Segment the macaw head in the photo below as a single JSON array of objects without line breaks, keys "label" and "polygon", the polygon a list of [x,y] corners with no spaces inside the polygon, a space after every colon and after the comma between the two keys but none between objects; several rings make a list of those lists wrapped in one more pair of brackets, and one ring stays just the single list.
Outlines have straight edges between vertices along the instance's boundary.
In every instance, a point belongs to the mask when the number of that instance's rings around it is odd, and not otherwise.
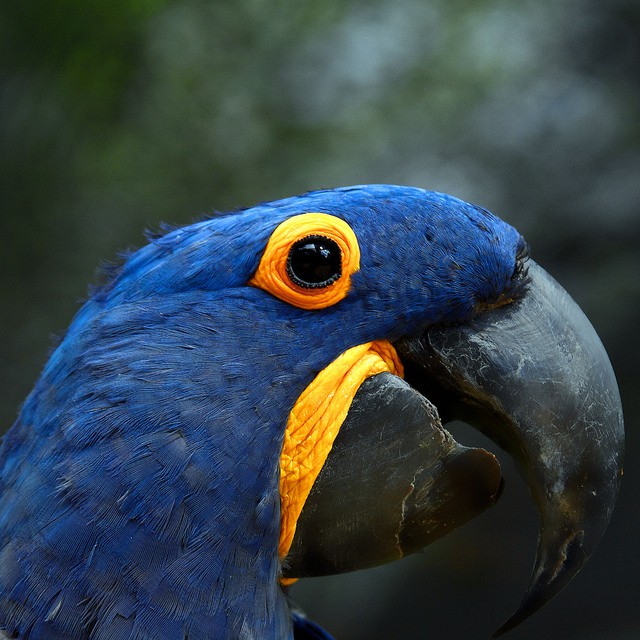
[{"label": "macaw head", "polygon": [[556,593],[583,565],[607,526],[617,491],[622,453],[622,419],[616,383],[605,351],[584,315],[556,282],[526,256],[526,244],[516,230],[483,209],[451,197],[414,188],[377,185],[319,191],[212,218],[166,233],[130,256],[115,277],[81,308],[4,441],[0,527],[0,627],[20,638],[167,637],[269,637],[290,637],[291,625],[285,586],[293,579],[373,566],[418,550],[496,501],[501,487],[499,464],[491,453],[458,445],[441,425],[459,417],[478,427],[513,454],[528,482],[540,516],[541,529],[534,573],[520,609],[503,629],[518,623]]}]

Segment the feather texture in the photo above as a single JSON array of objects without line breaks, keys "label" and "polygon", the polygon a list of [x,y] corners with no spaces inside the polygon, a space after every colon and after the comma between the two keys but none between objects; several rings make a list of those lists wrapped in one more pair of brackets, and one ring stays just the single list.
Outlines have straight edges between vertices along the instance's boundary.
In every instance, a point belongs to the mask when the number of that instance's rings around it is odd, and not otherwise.
[{"label": "feather texture", "polygon": [[[329,638],[312,624],[291,616],[279,579],[277,549],[279,525],[278,463],[286,420],[297,398],[315,375],[347,348],[373,340],[397,338],[438,322],[460,322],[471,315],[477,303],[500,295],[511,278],[520,238],[511,227],[479,208],[447,196],[410,188],[380,185],[316,192],[267,204],[169,231],[128,257],[109,283],[96,290],[77,314],[3,442],[0,454],[0,625],[9,637],[36,640],[280,638],[295,638]],[[339,304],[318,311],[297,309],[248,284],[274,228],[287,217],[307,212],[324,212],[344,219],[355,232],[362,251],[360,270],[353,274],[350,292]]]}]

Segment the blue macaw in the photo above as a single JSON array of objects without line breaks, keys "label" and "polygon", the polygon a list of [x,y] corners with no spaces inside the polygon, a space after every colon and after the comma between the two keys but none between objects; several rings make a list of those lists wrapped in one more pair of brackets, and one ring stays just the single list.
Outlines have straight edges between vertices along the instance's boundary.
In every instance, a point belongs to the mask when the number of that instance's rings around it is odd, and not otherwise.
[{"label": "blue macaw", "polygon": [[2,442],[0,484],[0,628],[7,638],[45,640],[165,640],[330,638],[288,603],[289,584],[297,578],[361,568],[389,561],[421,548],[495,502],[502,486],[499,465],[491,453],[459,446],[441,425],[452,417],[466,418],[513,453],[528,481],[542,521],[537,560],[522,606],[502,630],[518,623],[552,596],[578,571],[606,529],[617,491],[623,440],[619,395],[607,355],[590,325],[562,288],[526,255],[526,244],[515,229],[481,208],[444,194],[400,186],[372,185],[318,191],[212,217],[149,239],[80,309]]}]

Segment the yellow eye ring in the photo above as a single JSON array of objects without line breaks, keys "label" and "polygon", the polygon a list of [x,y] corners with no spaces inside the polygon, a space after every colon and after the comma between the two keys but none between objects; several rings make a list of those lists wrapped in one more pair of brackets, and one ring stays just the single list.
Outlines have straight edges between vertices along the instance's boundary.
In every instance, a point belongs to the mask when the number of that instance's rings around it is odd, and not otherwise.
[{"label": "yellow eye ring", "polygon": [[272,233],[255,274],[249,283],[270,293],[281,300],[303,309],[320,309],[328,307],[342,300],[349,292],[351,275],[359,269],[360,253],[358,242],[354,232],[346,222],[334,216],[323,213],[305,213],[290,218],[281,223]]}]

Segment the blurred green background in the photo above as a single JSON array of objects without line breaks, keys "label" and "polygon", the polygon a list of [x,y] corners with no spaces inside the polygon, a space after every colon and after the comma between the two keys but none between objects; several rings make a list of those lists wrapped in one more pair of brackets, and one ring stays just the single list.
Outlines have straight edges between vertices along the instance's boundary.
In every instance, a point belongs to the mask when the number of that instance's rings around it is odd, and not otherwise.
[{"label": "blurred green background", "polygon": [[[404,183],[449,192],[487,207],[517,226],[530,242],[533,256],[558,278],[592,319],[610,354],[621,385],[628,433],[627,468],[619,505],[601,547],[572,585],[533,619],[507,636],[513,640],[546,638],[614,640],[640,637],[639,471],[640,447],[636,427],[639,418],[640,222],[640,3],[635,0],[498,0],[234,1],[162,0],[5,0],[0,4],[1,332],[0,352],[1,424],[7,428],[45,361],[52,335],[65,330],[100,262],[144,241],[142,231],[161,222],[185,223],[205,212],[225,210],[316,188],[368,182]],[[399,638],[441,640],[485,639],[513,611],[527,582],[535,548],[536,518],[523,485],[503,454],[507,485],[501,504],[420,555],[381,569],[301,582],[292,592],[307,612],[342,640]],[[465,441],[482,442],[470,430],[458,426],[455,433]]]}]

